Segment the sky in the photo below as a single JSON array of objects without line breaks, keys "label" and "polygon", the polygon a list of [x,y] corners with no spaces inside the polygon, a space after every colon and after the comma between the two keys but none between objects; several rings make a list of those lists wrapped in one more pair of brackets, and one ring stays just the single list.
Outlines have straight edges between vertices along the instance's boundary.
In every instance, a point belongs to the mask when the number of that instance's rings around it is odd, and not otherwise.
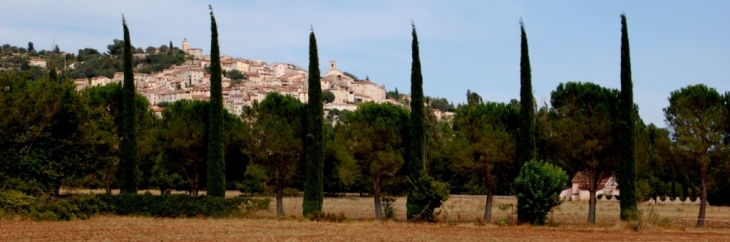
[{"label": "sky", "polygon": [[666,127],[662,109],[668,106],[669,93],[689,85],[702,83],[723,93],[730,90],[730,8],[730,1],[719,0],[687,1],[670,0],[616,1],[555,0],[551,1],[470,0],[456,1],[408,0],[335,1],[309,0],[194,1],[186,0],[156,0],[100,1],[92,0],[48,1],[32,0],[20,1],[0,0],[0,43],[24,47],[32,41],[36,49],[51,49],[55,41],[62,51],[77,53],[79,49],[90,47],[103,52],[112,41],[123,37],[121,19],[124,14],[129,27],[132,45],[136,47],[159,46],[170,42],[179,47],[183,39],[207,53],[210,49],[210,18],[208,4],[212,5],[217,22],[221,54],[269,62],[285,62],[308,68],[308,37],[313,28],[317,39],[321,74],[328,70],[330,61],[336,61],[339,69],[386,86],[387,90],[398,89],[400,93],[410,93],[411,41],[411,22],[415,23],[419,39],[425,95],[444,97],[456,104],[465,102],[467,89],[477,93],[487,101],[507,102],[519,98],[520,18],[524,21],[529,44],[534,96],[541,105],[549,103],[550,93],[560,83],[571,81],[592,82],[608,88],[620,89],[620,13],[627,14],[635,98],[641,118],[660,127]]}]

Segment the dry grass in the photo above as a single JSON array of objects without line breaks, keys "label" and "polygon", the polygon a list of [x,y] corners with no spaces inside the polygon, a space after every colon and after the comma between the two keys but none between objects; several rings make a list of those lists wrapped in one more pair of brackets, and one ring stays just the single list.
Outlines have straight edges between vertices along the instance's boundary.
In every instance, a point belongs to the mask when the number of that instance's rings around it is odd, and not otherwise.
[{"label": "dry grass", "polygon": [[[527,241],[589,241],[593,240],[610,241],[717,241],[730,239],[730,222],[707,222],[708,228],[693,228],[699,205],[665,205],[641,204],[639,208],[644,212],[639,232],[632,231],[637,227],[635,223],[623,223],[618,220],[619,202],[599,202],[597,208],[597,225],[591,225],[586,222],[588,206],[586,202],[567,202],[555,209],[548,219],[548,226],[534,227],[527,225],[516,226],[508,221],[507,226],[500,226],[498,222],[501,218],[512,222],[514,218],[514,199],[495,198],[492,222],[479,221],[484,211],[485,203],[484,196],[462,196],[454,195],[438,210],[440,223],[405,223],[405,197],[397,197],[394,205],[397,221],[378,222],[374,220],[373,198],[352,196],[337,198],[324,198],[324,209],[326,213],[343,214],[349,219],[343,223],[313,222],[301,217],[302,197],[284,198],[285,218],[276,218],[273,198],[268,211],[259,211],[247,218],[225,219],[164,219],[116,216],[96,216],[89,220],[76,220],[68,222],[34,222],[26,220],[12,220],[0,221],[0,241],[35,240],[48,240],[65,241],[72,240],[117,241],[140,240],[149,241],[197,240],[208,241],[409,241],[482,241],[486,240]],[[707,212],[707,219],[730,220],[730,207],[709,206]],[[228,196],[236,196],[238,192],[230,192]]]},{"label": "dry grass", "polygon": [[[587,202],[566,202],[554,209],[552,214],[548,214],[548,226],[580,228],[585,226],[609,228],[619,225],[619,202],[599,201],[596,208],[597,220],[596,226],[587,224],[588,206]],[[699,209],[699,205],[675,205],[663,204],[657,205],[644,203],[639,206],[644,215],[644,222],[658,224],[665,229],[672,228],[680,229],[694,226]],[[483,216],[485,207],[485,196],[463,196],[455,195],[445,202],[443,206],[436,211],[439,215],[440,222],[449,223],[478,223]],[[325,198],[323,206],[325,212],[338,214],[343,212],[347,218],[355,220],[375,220],[373,197],[348,197],[339,198]],[[492,213],[492,224],[496,224],[500,219],[504,219],[509,223],[516,219],[515,210],[516,200],[495,198]],[[705,225],[709,227],[730,228],[730,207],[709,206],[707,210],[707,219],[728,220],[727,222],[707,221]],[[285,215],[289,216],[302,217],[302,198],[301,197],[284,198]],[[397,197],[394,205],[396,221],[405,221],[405,197]],[[275,218],[275,199],[271,198],[272,202],[268,211],[257,212],[255,216]]]},{"label": "dry grass", "polygon": [[654,231],[631,232],[627,230],[611,228],[561,228],[520,226],[498,227],[493,225],[477,226],[470,224],[449,225],[442,223],[431,224],[417,223],[361,221],[351,221],[343,223],[327,223],[291,220],[265,219],[159,219],[138,217],[98,216],[88,220],[78,220],[63,222],[0,221],[0,241],[172,241],[484,241],[488,240],[509,241],[592,241],[596,240],[605,241],[716,241],[727,240],[730,235],[727,231]]},{"label": "dry grass", "polygon": [[[571,227],[578,228],[586,226],[613,227],[620,224],[618,216],[620,210],[618,201],[599,201],[597,205],[597,225],[587,225],[588,203],[584,202],[566,202],[554,209],[553,213],[548,215],[547,225],[561,227]],[[660,223],[663,228],[675,227],[679,228],[694,227],[700,206],[694,205],[659,204],[643,203],[638,207],[642,211],[647,222]],[[451,223],[481,223],[485,207],[485,196],[453,195],[437,210],[440,222]],[[343,213],[348,219],[357,220],[375,220],[373,197],[348,196],[347,197],[325,198],[323,206],[325,212],[337,214]],[[513,223],[516,218],[515,212],[516,200],[495,197],[491,223],[495,223],[501,219],[505,220],[509,223]],[[730,228],[730,207],[708,206],[706,219],[711,219],[705,223],[707,227]],[[302,217],[302,197],[286,197],[283,202],[286,216]],[[406,197],[397,197],[393,205],[395,212],[396,221],[406,221],[405,208]],[[270,210],[257,212],[254,216],[268,218],[276,217],[275,198],[271,197]],[[104,190],[74,189],[76,190],[62,190],[62,193],[104,193]],[[150,193],[156,196],[160,194],[159,190],[140,190],[139,194]],[[225,193],[227,197],[239,196],[241,192],[229,190]],[[112,194],[118,194],[119,190],[113,190]],[[200,191],[200,195],[204,195],[206,191]],[[172,193],[185,193],[180,190]],[[727,221],[710,221],[712,220],[729,220]],[[499,209],[501,203],[504,210]]]}]

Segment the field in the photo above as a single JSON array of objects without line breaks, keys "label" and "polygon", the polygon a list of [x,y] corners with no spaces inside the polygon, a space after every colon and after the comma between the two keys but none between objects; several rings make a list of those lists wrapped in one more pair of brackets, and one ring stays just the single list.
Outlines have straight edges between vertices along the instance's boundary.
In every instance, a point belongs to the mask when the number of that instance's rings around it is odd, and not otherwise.
[{"label": "field", "polygon": [[[404,206],[405,198],[399,197],[395,203],[396,221],[374,222],[373,198],[348,197],[340,198],[326,198],[324,204],[326,212],[345,215],[349,220],[340,223],[312,222],[301,217],[301,198],[284,198],[285,218],[275,218],[275,202],[271,202],[269,211],[261,211],[244,218],[218,219],[195,218],[191,219],[164,219],[140,217],[106,216],[96,216],[89,220],[75,220],[68,222],[34,222],[26,220],[10,220],[0,221],[0,241],[37,240],[67,241],[72,240],[107,240],[112,241],[145,240],[162,241],[185,240],[220,241],[392,241],[483,241],[488,240],[511,241],[581,241],[594,240],[647,241],[716,241],[730,239],[730,222],[718,221],[708,221],[708,228],[696,229],[694,225],[698,210],[698,205],[654,205],[642,204],[640,208],[644,214],[640,231],[634,232],[635,225],[618,222],[619,206],[617,202],[599,202],[597,212],[598,222],[595,226],[587,224],[587,203],[568,202],[557,208],[549,218],[549,225],[542,227],[510,224],[513,218],[512,209],[508,204],[515,204],[513,199],[496,199],[493,211],[493,221],[489,223],[479,222],[484,210],[484,198],[477,196],[452,196],[439,211],[439,223],[405,223]],[[710,206],[708,210],[708,219],[730,220],[730,208]],[[508,224],[501,227],[496,221],[502,217]],[[503,204],[500,209],[496,204]]]}]

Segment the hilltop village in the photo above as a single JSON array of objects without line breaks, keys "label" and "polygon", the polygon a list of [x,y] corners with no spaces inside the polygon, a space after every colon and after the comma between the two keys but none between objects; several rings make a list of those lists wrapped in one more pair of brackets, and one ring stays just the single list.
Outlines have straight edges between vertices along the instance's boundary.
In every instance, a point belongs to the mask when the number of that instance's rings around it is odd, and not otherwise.
[{"label": "hilltop village", "polygon": [[[275,63],[271,64],[258,60],[252,60],[222,56],[221,65],[224,72],[238,71],[246,76],[246,81],[235,81],[228,77],[222,76],[223,96],[225,109],[234,114],[241,115],[244,106],[250,106],[257,102],[261,102],[269,92],[277,92],[284,95],[291,95],[306,104],[308,97],[308,90],[307,81],[310,73],[295,65],[286,63]],[[210,55],[202,55],[202,49],[191,47],[186,39],[182,43],[182,49],[188,56],[188,60],[180,65],[175,65],[162,71],[148,74],[142,73],[134,73],[135,84],[138,92],[147,98],[153,110],[159,115],[163,108],[158,106],[163,103],[172,103],[179,100],[210,100],[210,74],[206,74],[206,68],[211,64]],[[373,102],[377,103],[388,102],[398,105],[404,105],[393,99],[386,99],[386,85],[379,85],[369,80],[356,80],[338,69],[336,61],[329,61],[329,69],[321,80],[321,85],[323,92],[329,91],[333,93],[335,98],[332,102],[325,102],[324,108],[328,110],[336,109],[341,110],[355,110],[359,102]],[[122,83],[124,76],[122,72],[116,72],[112,78],[101,76],[75,79],[76,89],[80,90],[92,86],[105,85],[109,83]],[[135,58],[144,58],[144,54],[135,54]]]}]

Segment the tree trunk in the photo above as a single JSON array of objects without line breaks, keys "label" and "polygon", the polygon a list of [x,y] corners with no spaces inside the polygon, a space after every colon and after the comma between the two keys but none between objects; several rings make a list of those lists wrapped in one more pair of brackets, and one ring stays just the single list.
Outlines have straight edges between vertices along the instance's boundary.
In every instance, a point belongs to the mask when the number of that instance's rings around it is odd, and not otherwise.
[{"label": "tree trunk", "polygon": [[485,223],[487,223],[491,222],[492,206],[493,202],[493,198],[494,194],[493,193],[493,189],[489,189],[487,196],[486,201],[485,211],[483,219]]},{"label": "tree trunk", "polygon": [[284,216],[283,203],[283,187],[281,186],[277,186],[276,203],[277,215],[278,217],[282,217]]},{"label": "tree trunk", "polygon": [[111,166],[108,166],[106,170],[105,179],[105,190],[106,194],[110,195],[112,194],[111,183]]},{"label": "tree trunk", "polygon": [[383,221],[381,220],[383,220],[381,204],[380,197],[380,188],[381,178],[380,176],[376,176],[374,180],[374,197],[374,202],[376,219]]},{"label": "tree trunk", "polygon": [[594,188],[589,190],[589,205],[588,222],[594,224],[596,223],[596,202],[597,202],[595,185],[594,184]]},{"label": "tree trunk", "polygon": [[199,175],[195,174],[191,186],[191,192],[192,196],[197,196],[199,195],[198,182],[198,176]]},{"label": "tree trunk", "polygon": [[704,225],[705,218],[707,205],[707,179],[708,175],[706,169],[706,168],[702,170],[701,175],[701,190],[702,188],[700,199],[700,206],[698,218],[697,223],[697,227],[703,227]]}]

